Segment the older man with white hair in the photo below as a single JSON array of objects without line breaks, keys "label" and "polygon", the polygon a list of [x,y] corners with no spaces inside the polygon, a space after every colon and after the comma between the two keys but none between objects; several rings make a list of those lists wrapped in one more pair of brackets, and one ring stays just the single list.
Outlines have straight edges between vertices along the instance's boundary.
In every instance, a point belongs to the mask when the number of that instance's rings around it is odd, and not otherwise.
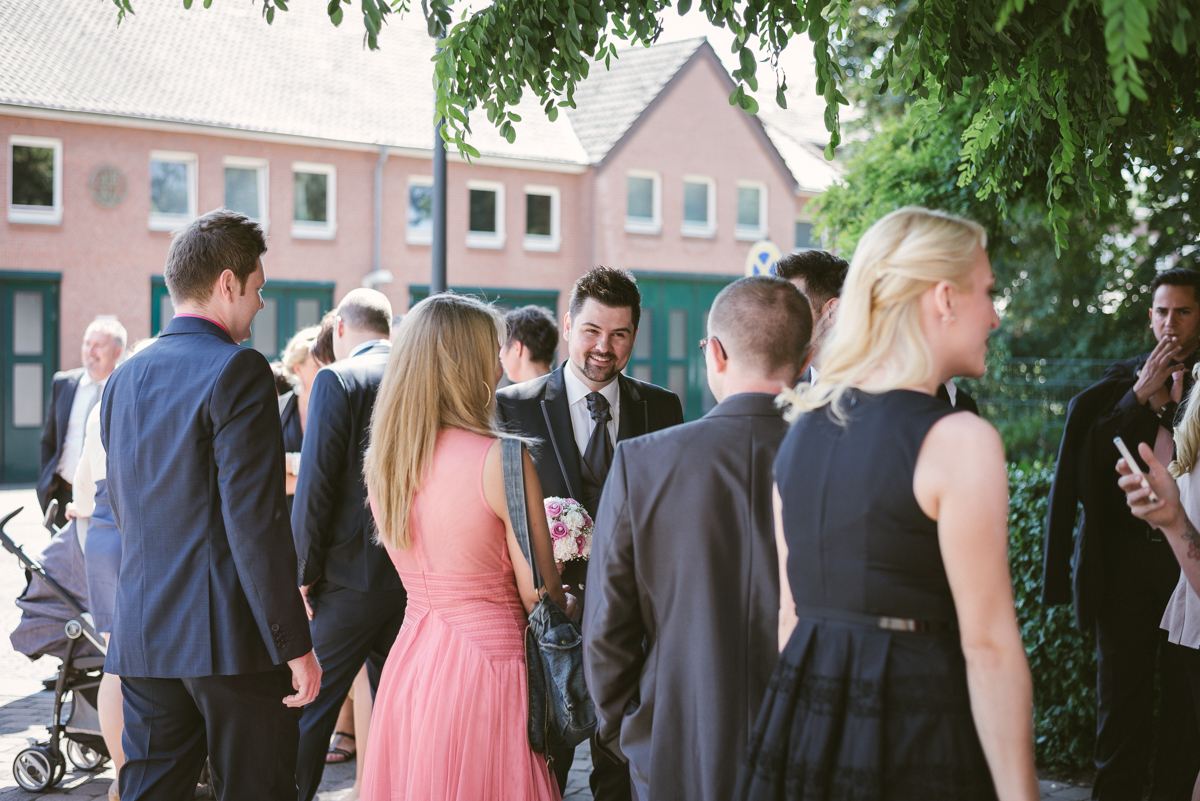
[{"label": "older man with white hair", "polygon": [[65,508],[72,496],[72,481],[81,455],[88,414],[100,401],[106,382],[114,370],[127,344],[127,331],[114,316],[99,316],[86,328],[81,349],[82,367],[59,372],[54,376],[50,403],[41,439],[40,467],[37,494],[43,513],[52,499],[58,501],[57,524],[66,525]]}]

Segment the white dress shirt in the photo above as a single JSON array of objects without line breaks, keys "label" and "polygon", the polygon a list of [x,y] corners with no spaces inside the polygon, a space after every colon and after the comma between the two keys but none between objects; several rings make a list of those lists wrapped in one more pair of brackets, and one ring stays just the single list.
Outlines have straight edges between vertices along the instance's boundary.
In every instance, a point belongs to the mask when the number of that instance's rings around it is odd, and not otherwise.
[{"label": "white dress shirt", "polygon": [[[566,389],[574,435],[580,457],[585,453],[595,425],[587,405],[587,397],[591,391],[575,374],[570,362],[563,369]],[[610,420],[607,425],[611,443],[615,448],[617,441],[620,399],[618,382],[615,376],[612,381],[598,392],[609,401]]]},{"label": "white dress shirt", "polygon": [[385,343],[390,345],[390,341],[386,339],[381,338],[379,339],[370,340],[360,344],[353,349],[347,358],[352,358],[380,344],[384,344]]},{"label": "white dress shirt", "polygon": [[95,500],[96,486],[99,481],[106,479],[106,455],[100,435],[100,407],[97,403],[88,417],[83,447],[72,482],[72,502],[77,514],[84,518],[90,517],[95,508]]},{"label": "white dress shirt", "polygon": [[73,480],[81,456],[85,434],[88,414],[93,406],[97,404],[102,395],[107,380],[98,382],[91,379],[89,374],[85,371],[79,382],[73,399],[61,456],[55,472],[69,483]]},{"label": "white dress shirt", "polygon": [[[1181,571],[1180,578],[1164,612],[1160,627],[1168,631],[1168,642],[1195,649],[1200,648],[1200,598],[1187,579],[1186,574]],[[1177,483],[1179,487],[1181,505],[1191,521],[1200,520],[1200,476],[1195,470],[1178,478]]]}]

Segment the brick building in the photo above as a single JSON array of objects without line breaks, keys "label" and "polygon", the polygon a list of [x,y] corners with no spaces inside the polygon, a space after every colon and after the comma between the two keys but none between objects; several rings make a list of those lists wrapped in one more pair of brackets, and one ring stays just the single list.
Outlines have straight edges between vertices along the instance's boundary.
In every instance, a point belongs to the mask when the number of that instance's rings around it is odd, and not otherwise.
[{"label": "brick building", "polygon": [[[420,19],[392,20],[377,52],[366,51],[355,25],[331,26],[320,4],[295,5],[268,27],[254,5],[206,9],[144,3],[118,27],[111,3],[76,5],[67,13],[44,4],[0,0],[0,185],[5,188],[7,212],[0,222],[0,452],[0,483],[31,481],[36,474],[38,441],[53,371],[78,366],[81,332],[99,314],[117,315],[135,339],[157,333],[173,313],[160,275],[172,230],[203,212],[226,204],[260,220],[268,232],[266,304],[249,345],[273,357],[296,329],[315,322],[347,290],[367,283],[386,293],[399,313],[427,294],[430,266],[433,100],[430,42]],[[447,174],[449,285],[483,294],[503,305],[541,303],[561,317],[572,281],[593,263],[634,270],[647,306],[630,371],[680,392],[689,418],[711,406],[696,348],[713,295],[741,273],[751,243],[768,238],[784,251],[809,245],[805,205],[837,176],[819,153],[824,134],[818,119],[780,110],[753,117],[726,102],[733,83],[704,38],[623,51],[608,72],[598,65],[554,124],[530,103],[511,146],[482,119],[472,119],[479,158],[467,165],[452,150]]]}]

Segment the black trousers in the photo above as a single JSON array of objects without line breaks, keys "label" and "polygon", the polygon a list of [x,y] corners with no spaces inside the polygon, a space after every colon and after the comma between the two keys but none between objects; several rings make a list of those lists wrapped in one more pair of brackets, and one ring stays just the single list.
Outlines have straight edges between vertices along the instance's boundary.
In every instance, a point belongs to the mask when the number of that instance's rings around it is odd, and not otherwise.
[{"label": "black trousers", "polygon": [[600,745],[593,734],[591,741],[593,771],[588,779],[595,801],[632,801],[632,787],[628,763],[621,761]]},{"label": "black trousers", "polygon": [[317,582],[309,593],[315,617],[310,625],[314,649],[323,670],[321,688],[317,698],[305,708],[300,724],[299,754],[295,768],[300,801],[312,801],[322,780],[326,754],[339,712],[361,667],[367,664],[373,695],[377,687],[382,668],[403,622],[407,594],[402,589],[379,592],[361,592],[322,580]]},{"label": "black trousers", "polygon": [[120,797],[126,801],[178,801],[192,798],[206,758],[210,760],[213,787],[219,800],[262,799],[266,801],[296,801],[295,768],[301,710],[286,707],[281,700],[294,692],[289,669],[261,673],[181,679],[122,677],[124,724],[122,743],[127,760],[119,775]]},{"label": "black trousers", "polygon": [[1097,774],[1091,798],[1101,801],[1128,801],[1141,799],[1148,772],[1155,727],[1154,713],[1155,677],[1157,669],[1161,693],[1151,796],[1152,801],[1188,801],[1200,766],[1200,737],[1185,668],[1184,649],[1166,642],[1166,632],[1159,628],[1166,603],[1178,580],[1179,568],[1166,542],[1153,543],[1133,536],[1111,547],[1106,543],[1106,586],[1104,603],[1096,625],[1098,656],[1098,728],[1095,755]]}]

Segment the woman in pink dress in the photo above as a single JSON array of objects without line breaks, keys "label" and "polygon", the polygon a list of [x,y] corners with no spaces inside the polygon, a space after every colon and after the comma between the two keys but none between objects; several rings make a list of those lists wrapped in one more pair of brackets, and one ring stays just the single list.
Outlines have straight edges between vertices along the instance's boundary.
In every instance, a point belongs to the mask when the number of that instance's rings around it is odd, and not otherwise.
[{"label": "woman in pink dress", "polygon": [[[416,305],[401,323],[375,407],[365,473],[380,540],[392,558],[409,596],[405,620],[386,663],[376,697],[361,797],[367,801],[417,800],[512,801],[560,798],[558,789],[543,757],[530,749],[526,733],[528,702],[523,640],[527,613],[537,601],[530,571],[513,532],[506,507],[498,430],[494,422],[494,391],[500,377],[499,348],[504,339],[504,319],[489,306],[468,297],[440,293]],[[530,536],[542,576],[558,577],[545,515],[531,514]],[[542,510],[544,498],[529,454],[524,456],[528,509]],[[569,601],[557,580],[545,589],[562,607]]]}]

